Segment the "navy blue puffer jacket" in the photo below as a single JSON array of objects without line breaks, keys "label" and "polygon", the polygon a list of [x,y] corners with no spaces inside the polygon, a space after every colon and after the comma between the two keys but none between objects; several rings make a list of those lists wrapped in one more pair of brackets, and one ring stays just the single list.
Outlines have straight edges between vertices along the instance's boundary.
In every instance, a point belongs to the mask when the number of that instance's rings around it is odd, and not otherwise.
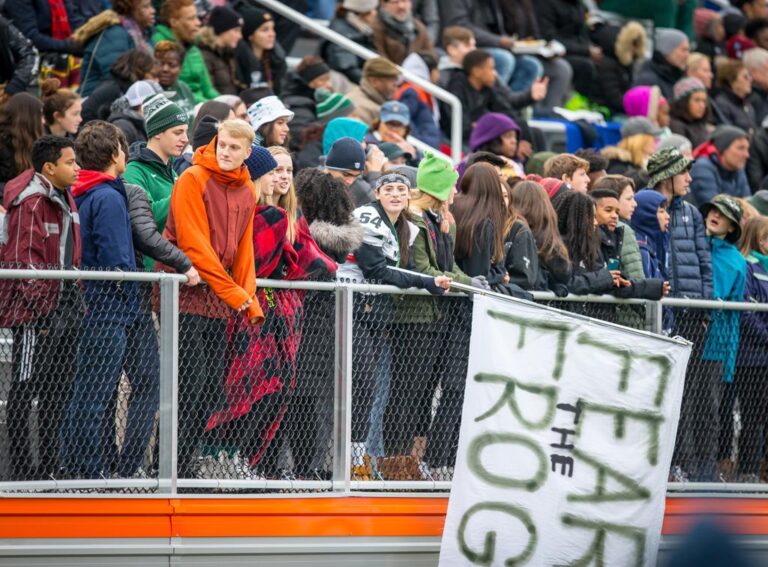
[{"label": "navy blue puffer jacket", "polygon": [[671,286],[671,296],[692,299],[711,299],[713,294],[713,276],[710,249],[706,240],[705,224],[699,211],[691,204],[680,197],[675,197],[669,209],[670,215],[670,252],[668,256],[666,270]]}]

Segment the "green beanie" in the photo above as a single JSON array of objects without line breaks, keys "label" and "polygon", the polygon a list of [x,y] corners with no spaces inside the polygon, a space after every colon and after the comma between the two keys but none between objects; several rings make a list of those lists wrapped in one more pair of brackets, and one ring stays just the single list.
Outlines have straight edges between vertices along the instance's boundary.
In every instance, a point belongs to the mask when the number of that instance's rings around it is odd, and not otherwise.
[{"label": "green beanie", "polygon": [[148,139],[173,127],[188,124],[188,119],[185,112],[177,105],[169,100],[164,94],[160,93],[146,98],[143,103],[142,107]]},{"label": "green beanie", "polygon": [[417,186],[419,190],[432,196],[444,203],[449,200],[458,178],[458,174],[453,168],[452,164],[448,161],[437,157],[429,152],[425,152],[424,156],[418,167],[417,174]]},{"label": "green beanie", "polygon": [[329,122],[332,118],[347,116],[355,110],[355,106],[352,100],[340,93],[333,93],[323,88],[315,90],[316,110],[316,114],[319,120],[324,123]]}]

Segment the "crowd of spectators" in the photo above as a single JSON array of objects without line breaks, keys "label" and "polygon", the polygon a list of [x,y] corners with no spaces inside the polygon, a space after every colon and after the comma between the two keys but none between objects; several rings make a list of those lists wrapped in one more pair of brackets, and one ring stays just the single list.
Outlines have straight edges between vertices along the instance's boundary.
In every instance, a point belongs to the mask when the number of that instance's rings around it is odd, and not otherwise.
[{"label": "crowd of spectators", "polygon": [[[250,0],[33,0],[6,0],[0,20],[0,181],[2,212],[0,260],[5,267],[177,272],[188,276],[179,298],[179,470],[182,477],[217,474],[206,460],[230,459],[240,475],[275,475],[285,422],[314,433],[313,454],[321,452],[331,435],[322,424],[330,399],[314,397],[304,384],[322,381],[300,366],[316,350],[333,350],[322,338],[302,338],[301,326],[329,314],[290,290],[257,290],[256,278],[377,283],[444,294],[455,283],[527,299],[532,291],[658,300],[664,297],[764,302],[768,299],[768,15],[764,0],[611,2],[597,2],[611,17],[578,0],[342,0],[336,6],[328,27],[380,55],[366,61],[327,40],[290,68],[285,57],[295,43],[296,29]],[[159,400],[155,298],[139,285],[96,281],[79,284],[2,279],[0,326],[13,330],[13,376],[7,407],[12,478],[143,476]],[[354,474],[369,479],[385,454],[401,454],[415,463],[408,478],[425,477],[453,463],[463,384],[433,371],[469,343],[433,333],[442,315],[467,321],[471,313],[428,297],[415,300],[410,320],[390,298],[373,296],[355,308],[356,348],[378,362],[354,383],[353,441],[361,448]],[[760,479],[764,449],[768,336],[765,313],[693,310],[663,316],[665,332],[683,335],[694,343],[672,476],[678,480]],[[617,138],[607,145],[594,136],[595,118],[577,120],[585,145],[575,153],[553,153],[533,117],[565,121],[562,107],[614,122]],[[452,111],[420,83],[432,82],[457,96],[462,106],[463,159],[455,166],[442,155],[450,136]],[[115,400],[121,375],[130,381],[131,395],[120,448],[113,443]],[[26,425],[33,400],[42,416],[37,459],[32,458]],[[316,458],[293,455],[296,476],[330,475]],[[731,458],[732,410],[738,401],[742,424],[737,463]],[[410,347],[428,336],[437,341],[432,353],[414,355]],[[617,309],[613,320],[638,327],[631,315]],[[390,391],[417,404],[385,403]],[[325,10],[327,2],[310,2],[309,11]],[[435,409],[430,405],[438,389],[444,402]]]}]

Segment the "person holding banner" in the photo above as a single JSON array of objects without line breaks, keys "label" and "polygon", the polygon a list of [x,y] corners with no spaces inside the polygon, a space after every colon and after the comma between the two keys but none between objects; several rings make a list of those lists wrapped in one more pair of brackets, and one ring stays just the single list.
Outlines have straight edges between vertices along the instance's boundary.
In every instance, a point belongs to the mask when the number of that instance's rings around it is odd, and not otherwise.
[{"label": "person holding banner", "polygon": [[[410,248],[419,230],[409,219],[408,206],[410,183],[407,177],[397,173],[386,172],[376,181],[375,190],[376,201],[355,209],[353,215],[364,229],[363,242],[337,271],[337,280],[352,283],[371,283],[391,285],[404,289],[411,288],[427,289],[431,294],[440,295],[451,286],[451,278],[442,274],[434,277],[413,275],[392,268],[410,267]],[[380,427],[389,392],[391,354],[389,337],[394,308],[391,295],[357,294],[354,315],[353,351],[358,355],[352,387],[353,408],[352,423],[352,440],[357,445],[353,458],[354,475],[356,479],[370,479],[373,473],[370,457],[366,446],[381,436]],[[363,361],[377,361],[367,365]]]}]

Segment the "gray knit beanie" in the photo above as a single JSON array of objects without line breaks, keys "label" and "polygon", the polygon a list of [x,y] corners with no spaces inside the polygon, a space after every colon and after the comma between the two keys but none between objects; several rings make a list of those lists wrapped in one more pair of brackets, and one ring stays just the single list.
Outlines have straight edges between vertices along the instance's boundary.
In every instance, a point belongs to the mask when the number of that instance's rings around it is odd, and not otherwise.
[{"label": "gray knit beanie", "polygon": [[680,44],[687,40],[687,37],[685,33],[679,30],[671,28],[657,28],[655,36],[655,50],[666,56],[676,49]]}]

